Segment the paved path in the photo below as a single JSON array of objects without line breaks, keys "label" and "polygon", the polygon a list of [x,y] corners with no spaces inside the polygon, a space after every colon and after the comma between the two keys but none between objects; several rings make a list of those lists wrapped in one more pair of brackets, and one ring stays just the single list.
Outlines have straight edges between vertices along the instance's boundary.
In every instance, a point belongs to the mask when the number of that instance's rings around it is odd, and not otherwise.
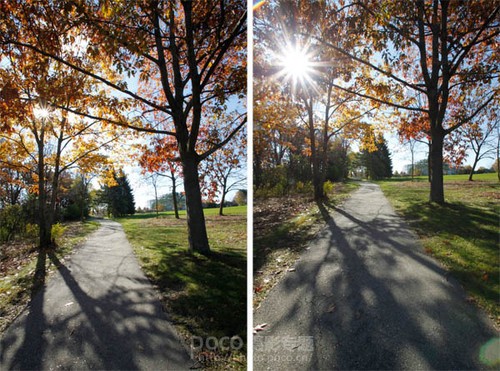
[{"label": "paved path", "polygon": [[92,234],[82,247],[73,255],[68,263],[64,263],[41,291],[35,297],[28,308],[5,332],[1,342],[0,369],[69,370],[91,369],[150,370],[168,370],[189,369],[191,363],[173,328],[166,319],[154,289],[141,271],[120,224],[103,219],[101,228]]},{"label": "paved path", "polygon": [[327,210],[322,211],[329,224],[296,265],[296,271],[290,272],[270,293],[255,314],[254,324],[268,323],[268,329],[254,338],[254,370],[404,369],[409,370],[452,369],[479,369],[484,367],[479,360],[480,348],[489,341],[500,354],[499,342],[491,339],[498,335],[487,318],[468,302],[462,289],[437,263],[423,253],[416,237],[395,213],[377,185],[362,182],[361,188],[329,217]]}]

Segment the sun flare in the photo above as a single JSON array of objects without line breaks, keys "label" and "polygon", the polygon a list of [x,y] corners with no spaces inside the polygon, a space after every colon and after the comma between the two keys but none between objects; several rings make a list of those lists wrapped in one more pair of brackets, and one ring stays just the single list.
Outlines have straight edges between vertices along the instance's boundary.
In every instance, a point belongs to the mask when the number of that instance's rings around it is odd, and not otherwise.
[{"label": "sun flare", "polygon": [[302,79],[308,76],[310,72],[310,61],[308,56],[304,50],[300,50],[296,48],[293,48],[286,51],[285,52],[282,58],[283,69],[285,74],[298,79]]},{"label": "sun flare", "polygon": [[43,107],[38,106],[33,109],[33,113],[36,118],[43,120],[47,119],[50,115],[50,113],[48,109],[44,107]]},{"label": "sun flare", "polygon": [[312,59],[312,55],[308,47],[303,47],[296,45],[291,45],[289,44],[284,47],[278,56],[278,65],[280,69],[278,75],[291,82],[294,89],[311,85],[314,72],[314,63]]}]

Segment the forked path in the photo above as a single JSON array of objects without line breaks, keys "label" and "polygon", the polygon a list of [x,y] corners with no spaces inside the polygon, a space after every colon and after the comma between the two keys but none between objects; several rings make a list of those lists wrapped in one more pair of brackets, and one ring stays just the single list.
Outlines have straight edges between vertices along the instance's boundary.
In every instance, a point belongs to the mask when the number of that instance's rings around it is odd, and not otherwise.
[{"label": "forked path", "polygon": [[490,355],[498,350],[497,332],[485,315],[467,301],[464,291],[435,261],[424,254],[416,237],[395,213],[377,185],[364,183],[343,205],[330,215],[323,209],[323,215],[328,221],[328,225],[297,263],[294,271],[288,273],[269,295],[255,314],[254,325],[267,323],[268,327],[254,338],[254,370],[313,370],[384,369],[388,370],[479,369],[487,367],[481,362],[480,352]]},{"label": "forked path", "polygon": [[27,309],[4,333],[1,344],[0,369],[66,370],[71,369],[170,370],[189,369],[191,362],[177,335],[162,311],[161,305],[153,288],[141,270],[120,224],[109,220],[102,220],[100,229],[92,234],[84,244],[71,258],[69,262],[61,264],[54,277],[49,280],[45,288],[36,295]]}]

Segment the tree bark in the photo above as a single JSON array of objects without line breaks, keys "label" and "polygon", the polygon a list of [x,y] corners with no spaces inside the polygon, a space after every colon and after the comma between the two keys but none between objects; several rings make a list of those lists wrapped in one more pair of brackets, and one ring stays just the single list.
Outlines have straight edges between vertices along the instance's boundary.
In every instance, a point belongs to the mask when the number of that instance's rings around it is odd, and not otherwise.
[{"label": "tree bark", "polygon": [[155,206],[156,216],[158,219],[159,215],[159,207],[158,203],[157,186],[156,181],[154,181],[153,187],[154,185],[155,201]]},{"label": "tree bark", "polygon": [[189,242],[189,252],[198,252],[204,254],[209,254],[210,250],[206,228],[198,175],[198,160],[192,155],[188,155],[182,160],[184,179],[184,186],[186,197],[187,218]]},{"label": "tree bark", "polygon": [[179,215],[177,199],[176,188],[176,179],[175,174],[173,170],[171,170],[172,190],[172,198],[174,210],[175,217],[176,219],[180,219]]},{"label": "tree bark", "polygon": [[314,199],[317,201],[323,199],[324,195],[323,190],[323,186],[321,182],[321,176],[319,166],[319,155],[317,150],[315,134],[314,120],[313,103],[312,98],[308,99],[310,100],[305,99],[308,113],[308,125],[310,141],[311,151],[311,158],[313,178]]},{"label": "tree bark", "polygon": [[39,248],[42,249],[49,247],[52,241],[51,230],[51,223],[47,214],[47,193],[45,185],[45,174],[44,151],[44,133],[42,128],[39,139],[37,137],[38,145],[38,186],[39,190],[38,204],[39,210],[38,214],[39,236]]},{"label": "tree bark", "polygon": [[224,179],[224,182],[222,188],[222,192],[220,205],[219,210],[219,216],[223,216],[223,211],[224,205],[227,189],[227,179]]},{"label": "tree bark", "polygon": [[473,175],[476,167],[479,160],[478,159],[478,153],[476,153],[475,157],[471,170],[469,174],[468,181],[473,181]]},{"label": "tree bark", "polygon": [[430,198],[430,202],[434,202],[442,205],[445,203],[444,198],[443,166],[443,150],[444,134],[436,132],[434,132],[432,136],[431,151],[429,157],[431,161],[431,181]]}]

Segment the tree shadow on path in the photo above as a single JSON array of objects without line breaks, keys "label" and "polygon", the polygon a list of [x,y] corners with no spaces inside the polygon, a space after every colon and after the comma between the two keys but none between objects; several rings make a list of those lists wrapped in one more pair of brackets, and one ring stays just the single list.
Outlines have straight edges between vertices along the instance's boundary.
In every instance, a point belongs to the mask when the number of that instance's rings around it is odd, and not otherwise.
[{"label": "tree shadow on path", "polygon": [[[26,316],[18,318],[10,327],[2,340],[2,349],[15,353],[7,360],[3,351],[1,362],[5,369],[29,369],[76,368],[116,370],[121,369],[139,369],[144,368],[140,361],[150,358],[154,361],[158,356],[169,351],[169,344],[178,344],[178,339],[165,333],[163,313],[155,297],[138,286],[130,288],[114,284],[102,297],[93,297],[80,286],[69,269],[60,261],[53,252],[41,252],[38,267],[45,267],[46,255],[57,268],[62,280],[53,279],[33,296]],[[64,286],[70,289],[70,296],[65,296],[63,302],[58,302],[57,291],[64,291]],[[185,356],[168,355],[179,364],[185,363]],[[38,285],[43,284],[46,272],[37,271],[38,277]],[[165,368],[169,365],[160,363],[156,366]],[[143,284],[150,284],[145,277]]]},{"label": "tree shadow on path", "polygon": [[[294,361],[282,366],[291,369],[311,369],[315,370],[348,369],[474,369],[486,367],[479,362],[480,347],[497,334],[484,316],[480,315],[475,307],[466,302],[463,290],[439,265],[423,253],[416,239],[404,222],[383,205],[365,209],[355,207],[356,199],[340,209],[321,202],[318,206],[327,226],[297,263],[295,271],[288,274],[272,292],[271,299],[263,304],[258,320],[269,323],[270,329],[265,336],[314,336],[314,350],[307,361]],[[263,362],[257,361],[257,367],[277,366],[257,352]],[[300,354],[297,350],[290,359]]]}]

